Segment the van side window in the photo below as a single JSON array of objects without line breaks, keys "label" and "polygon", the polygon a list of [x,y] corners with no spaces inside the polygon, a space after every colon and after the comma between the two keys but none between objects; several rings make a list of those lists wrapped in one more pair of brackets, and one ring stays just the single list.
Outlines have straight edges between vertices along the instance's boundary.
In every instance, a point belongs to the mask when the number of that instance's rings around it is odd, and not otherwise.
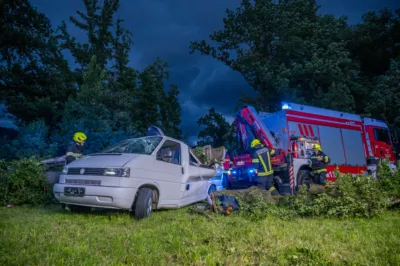
[{"label": "van side window", "polygon": [[197,166],[198,162],[197,161],[194,157],[190,151],[189,149],[189,151],[190,165]]},{"label": "van side window", "polygon": [[387,129],[379,128],[374,128],[374,136],[376,141],[380,141],[385,142],[385,143],[390,144],[389,131]]},{"label": "van side window", "polygon": [[170,140],[166,140],[162,146],[157,153],[157,160],[163,161],[169,163],[180,165],[181,163],[181,148],[179,143]]}]

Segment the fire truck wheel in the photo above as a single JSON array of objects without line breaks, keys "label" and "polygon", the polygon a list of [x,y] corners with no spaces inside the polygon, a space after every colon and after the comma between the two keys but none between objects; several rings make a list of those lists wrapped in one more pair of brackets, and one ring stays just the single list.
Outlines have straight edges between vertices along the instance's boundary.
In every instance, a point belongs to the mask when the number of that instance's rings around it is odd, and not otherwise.
[{"label": "fire truck wheel", "polygon": [[299,170],[297,176],[297,190],[304,184],[308,186],[309,186],[310,183],[312,183],[312,179],[310,175],[310,171],[308,170]]}]

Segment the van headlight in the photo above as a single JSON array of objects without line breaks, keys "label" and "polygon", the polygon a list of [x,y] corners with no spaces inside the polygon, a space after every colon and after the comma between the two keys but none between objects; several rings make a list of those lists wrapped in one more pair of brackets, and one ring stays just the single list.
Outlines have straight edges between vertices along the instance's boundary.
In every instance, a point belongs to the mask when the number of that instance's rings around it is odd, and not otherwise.
[{"label": "van headlight", "polygon": [[107,176],[125,177],[129,177],[130,175],[130,168],[118,168],[108,167],[110,168],[105,168],[104,175]]},{"label": "van headlight", "polygon": [[65,165],[62,171],[62,174],[67,174],[68,172],[68,167],[66,166]]}]

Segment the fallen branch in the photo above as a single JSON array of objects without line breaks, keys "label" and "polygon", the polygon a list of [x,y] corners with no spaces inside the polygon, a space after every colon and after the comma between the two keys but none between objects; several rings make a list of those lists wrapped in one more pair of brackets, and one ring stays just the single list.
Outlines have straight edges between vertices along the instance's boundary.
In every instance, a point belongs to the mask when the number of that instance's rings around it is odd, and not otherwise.
[{"label": "fallen branch", "polygon": [[215,221],[215,218],[208,214],[206,210],[207,209],[202,209],[198,208],[198,206],[195,206],[197,207],[191,209],[194,212],[198,214],[201,214],[214,221]]}]

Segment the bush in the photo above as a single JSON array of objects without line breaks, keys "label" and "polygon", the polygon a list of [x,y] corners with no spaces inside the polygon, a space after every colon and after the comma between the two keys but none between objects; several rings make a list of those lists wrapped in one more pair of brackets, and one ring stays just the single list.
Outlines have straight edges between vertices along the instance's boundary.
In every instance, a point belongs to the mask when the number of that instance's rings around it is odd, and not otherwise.
[{"label": "bush", "polygon": [[301,188],[296,197],[292,197],[281,200],[279,204],[296,211],[299,216],[309,216],[338,217],[346,218],[351,217],[372,217],[384,211],[389,206],[389,202],[387,198],[387,194],[380,189],[380,184],[370,176],[356,176],[354,177],[350,174],[342,174],[336,172],[337,179],[334,185],[327,186],[324,192],[316,194],[309,193],[305,187]]},{"label": "bush", "polygon": [[392,172],[389,167],[387,162],[383,162],[383,163],[378,164],[378,168],[377,175],[381,188],[382,191],[386,192],[389,197],[394,198],[400,198],[400,170],[396,168],[396,171]]},{"label": "bush", "polygon": [[245,218],[253,221],[265,219],[268,215],[277,216],[283,218],[290,218],[296,215],[294,211],[284,206],[280,206],[277,204],[278,198],[272,197],[269,191],[263,190],[255,186],[245,190],[240,190],[224,191],[219,194],[224,194],[234,196],[237,200],[240,207],[239,215]]},{"label": "bush", "polygon": [[51,198],[51,188],[47,181],[45,174],[45,168],[39,164],[38,160],[31,158],[30,159],[24,158],[23,159],[7,162],[3,160],[0,160],[0,201],[3,206],[9,203],[16,205],[26,204],[35,205],[44,203]]},{"label": "bush", "polygon": [[266,218],[269,215],[285,219],[295,217],[335,217],[339,218],[360,217],[372,217],[384,211],[390,204],[386,192],[381,189],[381,184],[370,176],[353,176],[349,174],[342,174],[336,172],[337,178],[335,184],[329,184],[318,193],[308,191],[306,186],[301,187],[296,196],[275,198],[271,196],[269,192],[255,187],[246,190],[238,191],[225,191],[221,193],[224,194],[235,196],[239,202],[240,208],[239,215],[252,220],[258,220]]}]

